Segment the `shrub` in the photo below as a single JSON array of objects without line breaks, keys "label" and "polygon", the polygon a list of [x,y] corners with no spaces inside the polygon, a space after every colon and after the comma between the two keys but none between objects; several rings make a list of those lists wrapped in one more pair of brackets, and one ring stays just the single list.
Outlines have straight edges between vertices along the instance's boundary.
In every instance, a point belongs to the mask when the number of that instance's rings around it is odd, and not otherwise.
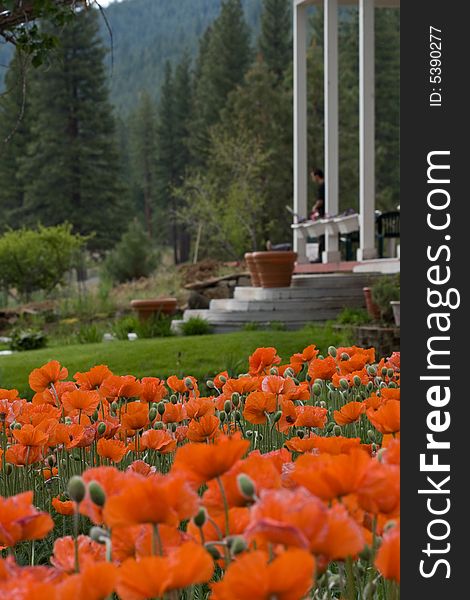
[{"label": "shrub", "polygon": [[141,224],[137,220],[133,220],[130,224],[128,229],[114,249],[110,253],[107,257],[104,264],[104,274],[113,281],[121,283],[149,276],[157,265],[158,257],[155,249],[151,247],[150,242],[146,233]]},{"label": "shrub", "polygon": [[258,331],[260,330],[260,326],[259,323],[255,322],[248,322],[243,325],[242,330],[247,332],[254,331]]},{"label": "shrub", "polygon": [[339,324],[350,325],[360,325],[368,323],[372,320],[366,309],[360,308],[344,308],[335,321]]},{"label": "shrub", "polygon": [[75,335],[76,340],[79,344],[98,343],[102,341],[103,333],[101,329],[94,324],[88,324],[86,325],[82,325],[78,330]]},{"label": "shrub", "polygon": [[187,321],[183,322],[181,329],[182,333],[187,336],[194,335],[204,335],[208,334],[212,332],[212,328],[208,321],[200,317],[192,317]]},{"label": "shrub", "polygon": [[137,327],[135,330],[139,338],[168,337],[172,335],[171,326],[171,317],[164,315],[156,315],[144,321],[138,321]]},{"label": "shrub", "polygon": [[393,321],[393,310],[390,304],[390,301],[396,301],[400,299],[400,278],[398,274],[396,275],[387,275],[379,278],[372,286],[372,297],[374,302],[379,306],[381,318],[384,321],[388,323]]},{"label": "shrub", "polygon": [[14,351],[23,351],[39,349],[45,347],[47,343],[47,336],[41,331],[19,328],[21,329],[16,329],[11,332],[11,341],[9,344],[10,349]]},{"label": "shrub", "polygon": [[15,289],[20,299],[27,301],[34,290],[42,290],[49,294],[55,287],[63,282],[63,277],[75,264],[86,238],[72,234],[72,227],[69,223],[47,228],[40,226],[37,230],[27,229],[12,230],[8,231],[0,237],[0,286],[7,290]]},{"label": "shrub", "polygon": [[115,321],[112,326],[112,333],[120,340],[127,340],[129,333],[133,332],[137,333],[137,330],[139,326],[139,322],[137,317],[133,315],[127,315]]}]

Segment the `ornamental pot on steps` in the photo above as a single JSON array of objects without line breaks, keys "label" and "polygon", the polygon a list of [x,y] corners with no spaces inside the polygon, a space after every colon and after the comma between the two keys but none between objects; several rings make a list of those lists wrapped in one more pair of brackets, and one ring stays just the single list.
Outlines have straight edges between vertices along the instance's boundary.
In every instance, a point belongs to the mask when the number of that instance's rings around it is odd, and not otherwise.
[{"label": "ornamental pot on steps", "polygon": [[261,283],[253,256],[254,253],[245,253],[244,257],[249,271],[250,272],[251,282],[253,287],[260,287]]},{"label": "ornamental pot on steps", "polygon": [[373,301],[371,288],[368,287],[364,287],[363,290],[365,300],[366,308],[370,317],[374,320],[379,321],[380,319],[380,309],[378,305]]},{"label": "ornamental pot on steps", "polygon": [[293,273],[297,257],[297,253],[293,251],[262,251],[253,253],[253,257],[261,283],[261,287],[266,288],[289,287],[291,283]]},{"label": "ornamental pot on steps", "polygon": [[145,321],[155,315],[161,314],[170,315],[174,314],[177,309],[177,299],[169,297],[159,297],[161,298],[145,299],[136,299],[131,301],[131,306],[137,313],[139,320]]}]

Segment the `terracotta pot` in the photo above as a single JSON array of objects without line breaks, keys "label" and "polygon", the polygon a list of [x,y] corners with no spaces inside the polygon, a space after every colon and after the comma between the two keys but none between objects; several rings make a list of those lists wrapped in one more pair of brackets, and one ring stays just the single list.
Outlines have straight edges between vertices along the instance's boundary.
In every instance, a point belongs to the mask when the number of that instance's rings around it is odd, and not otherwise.
[{"label": "terracotta pot", "polygon": [[131,306],[137,313],[138,317],[141,321],[145,321],[155,315],[160,314],[171,315],[175,313],[177,308],[177,298],[163,297],[161,298],[147,299],[141,300],[137,299],[131,301]]},{"label": "terracotta pot", "polygon": [[295,264],[297,257],[297,253],[292,251],[265,251],[263,252],[257,252],[253,253],[253,257],[261,283],[261,287],[265,288],[288,287],[290,286]]},{"label": "terracotta pot", "polygon": [[254,287],[260,287],[261,283],[255,262],[253,257],[253,253],[245,253],[244,257],[247,264],[248,269],[250,273],[252,285]]},{"label": "terracotta pot", "polygon": [[380,320],[380,309],[378,305],[373,301],[371,288],[367,287],[364,287],[363,290],[366,306],[366,308],[370,316],[374,320]]}]

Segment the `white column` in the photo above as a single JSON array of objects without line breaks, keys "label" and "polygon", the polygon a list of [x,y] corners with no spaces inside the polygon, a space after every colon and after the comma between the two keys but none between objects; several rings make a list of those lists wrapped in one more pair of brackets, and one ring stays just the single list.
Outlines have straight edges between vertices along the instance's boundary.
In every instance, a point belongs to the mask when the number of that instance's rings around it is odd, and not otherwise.
[{"label": "white column", "polygon": [[375,243],[375,104],[375,47],[374,24],[374,0],[359,0],[359,70],[360,118],[359,122],[360,132],[360,244],[357,254],[358,261],[376,258],[377,254]]},{"label": "white column", "polygon": [[[325,212],[329,215],[337,215],[339,210],[338,191],[338,0],[324,0],[324,71],[325,141]],[[338,234],[326,232],[325,249],[322,257],[323,263],[340,261]]]},{"label": "white column", "polygon": [[[293,14],[294,72],[294,158],[294,212],[301,217],[307,217],[308,212],[307,201],[307,185],[308,177],[307,154],[307,39],[306,16],[306,6],[298,0],[294,0]],[[300,231],[294,231],[293,248],[298,254],[298,263],[307,262],[306,251],[306,242]]]}]

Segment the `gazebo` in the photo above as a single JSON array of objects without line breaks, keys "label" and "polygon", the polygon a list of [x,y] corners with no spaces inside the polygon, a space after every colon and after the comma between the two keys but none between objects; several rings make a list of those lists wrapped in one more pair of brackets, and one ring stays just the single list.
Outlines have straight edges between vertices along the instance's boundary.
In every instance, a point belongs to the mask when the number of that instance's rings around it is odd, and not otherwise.
[{"label": "gazebo", "polygon": [[[325,160],[325,211],[327,215],[337,215],[339,209],[338,188],[338,7],[345,6],[359,6],[359,111],[360,171],[359,215],[355,217],[359,234],[359,246],[356,260],[362,262],[377,258],[375,235],[375,75],[374,71],[375,53],[374,14],[375,8],[398,8],[401,0],[293,0],[294,54],[294,204],[293,245],[298,254],[298,263],[307,262],[306,249],[306,226],[297,222],[298,217],[306,217],[309,211],[308,198],[307,103],[307,7],[313,5],[324,6],[324,96],[325,116],[324,120]],[[340,223],[334,221],[322,225],[325,236],[325,250],[322,257],[323,263],[336,263],[340,262],[339,241]]]}]

